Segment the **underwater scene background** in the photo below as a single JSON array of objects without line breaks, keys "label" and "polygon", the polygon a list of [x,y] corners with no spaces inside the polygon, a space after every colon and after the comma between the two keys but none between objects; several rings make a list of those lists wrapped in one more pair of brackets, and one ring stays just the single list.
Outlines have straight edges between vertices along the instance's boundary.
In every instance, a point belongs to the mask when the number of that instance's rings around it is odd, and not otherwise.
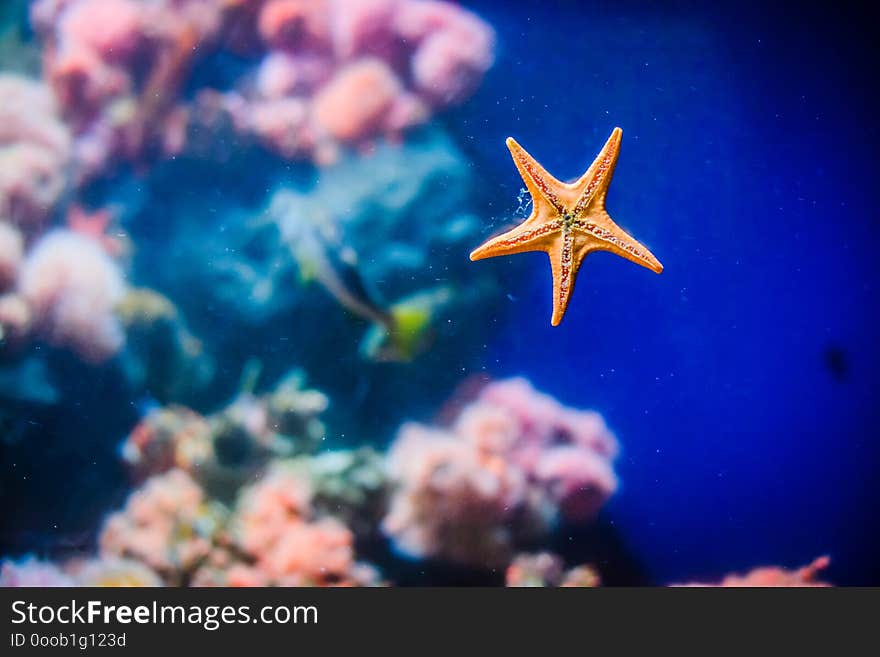
[{"label": "underwater scene background", "polygon": [[[631,584],[872,585],[880,584],[876,425],[878,225],[873,197],[878,138],[870,16],[855,7],[833,11],[803,3],[759,7],[741,3],[371,0],[5,0],[0,6],[0,579],[2,585],[627,585]],[[551,278],[546,256],[532,253],[471,263],[472,249],[529,216],[530,199],[503,142],[511,135],[561,181],[580,177],[616,126],[623,128],[622,150],[606,203],[611,216],[664,263],[662,276],[601,253],[586,259],[563,323],[551,327]]]}]

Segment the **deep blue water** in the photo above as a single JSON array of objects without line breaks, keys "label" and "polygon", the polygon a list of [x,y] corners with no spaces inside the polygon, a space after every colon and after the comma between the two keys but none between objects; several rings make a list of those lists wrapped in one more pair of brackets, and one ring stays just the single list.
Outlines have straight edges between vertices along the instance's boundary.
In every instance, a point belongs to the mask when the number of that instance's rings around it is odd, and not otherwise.
[{"label": "deep blue water", "polygon": [[513,135],[550,171],[564,180],[581,175],[616,124],[624,129],[622,153],[607,201],[612,217],[650,247],[666,267],[660,277],[614,256],[598,253],[587,260],[563,325],[550,328],[550,269],[543,254],[528,254],[533,274],[527,287],[509,289],[513,325],[498,334],[485,366],[494,375],[526,373],[537,386],[572,404],[592,406],[603,412],[625,447],[619,468],[624,487],[610,505],[610,517],[658,582],[710,577],[764,563],[797,566],[827,552],[832,558],[831,578],[838,583],[880,583],[877,468],[878,464],[876,383],[880,354],[877,344],[878,219],[875,202],[878,136],[873,52],[865,29],[870,17],[855,12],[796,6],[764,10],[741,5],[640,7],[637,3],[505,2],[468,2],[499,30],[499,60],[476,98],[451,117],[479,164],[506,184],[488,191],[498,228],[514,212],[521,182],[502,142]]}]

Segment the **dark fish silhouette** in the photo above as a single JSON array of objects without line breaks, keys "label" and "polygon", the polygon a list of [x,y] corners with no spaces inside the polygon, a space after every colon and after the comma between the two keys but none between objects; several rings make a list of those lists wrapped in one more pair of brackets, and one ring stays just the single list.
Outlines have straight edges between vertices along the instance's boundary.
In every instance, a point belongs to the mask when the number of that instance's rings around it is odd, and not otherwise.
[{"label": "dark fish silhouette", "polygon": [[824,352],[824,362],[825,366],[833,378],[838,381],[843,381],[847,380],[849,373],[849,359],[846,351],[841,347],[837,345],[829,345]]}]

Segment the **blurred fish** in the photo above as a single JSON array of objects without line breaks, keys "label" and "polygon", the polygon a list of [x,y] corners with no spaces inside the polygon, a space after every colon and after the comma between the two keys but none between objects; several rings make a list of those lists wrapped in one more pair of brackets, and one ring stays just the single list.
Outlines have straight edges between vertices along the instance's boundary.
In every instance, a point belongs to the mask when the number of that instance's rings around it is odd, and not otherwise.
[{"label": "blurred fish", "polygon": [[317,223],[305,220],[297,222],[295,229],[286,234],[303,281],[316,280],[343,306],[356,315],[374,323],[366,335],[360,351],[363,356],[372,360],[386,362],[409,362],[428,346],[431,336],[431,324],[436,308],[451,297],[449,289],[445,287],[404,298],[387,308],[378,303],[365,284],[358,267],[357,255],[351,247],[339,244],[338,237],[334,234],[332,222]]},{"label": "blurred fish", "polygon": [[435,335],[433,325],[439,309],[448,304],[452,298],[452,289],[447,286],[440,286],[433,289],[419,292],[404,298],[391,306],[389,310],[392,321],[391,325],[381,324],[374,324],[366,333],[360,349],[362,355],[372,360],[382,362],[409,362],[429,347]]}]

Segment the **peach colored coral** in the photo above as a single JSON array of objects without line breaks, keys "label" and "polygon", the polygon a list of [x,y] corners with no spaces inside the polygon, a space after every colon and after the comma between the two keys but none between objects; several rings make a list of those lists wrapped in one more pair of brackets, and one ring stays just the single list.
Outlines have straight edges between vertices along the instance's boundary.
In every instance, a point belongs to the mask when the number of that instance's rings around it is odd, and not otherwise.
[{"label": "peach colored coral", "polygon": [[234,574],[239,583],[261,582],[285,586],[367,585],[378,581],[378,574],[370,568],[354,561],[354,534],[338,520],[328,517],[315,517],[311,504],[311,490],[307,472],[291,463],[276,462],[261,480],[241,492],[231,524],[231,535],[236,545],[253,561],[252,565],[240,564]]},{"label": "peach colored coral", "polygon": [[270,577],[281,585],[298,586],[341,582],[354,564],[353,536],[347,528],[336,520],[327,518],[308,523],[302,522],[289,524],[281,533],[275,545],[260,558],[259,564]]},{"label": "peach colored coral", "polygon": [[178,469],[149,479],[143,487],[131,493],[123,510],[113,514],[106,521],[99,539],[101,555],[136,559],[174,581],[193,568],[210,553],[212,546],[213,523],[201,488],[185,473]]},{"label": "peach colored coral", "polygon": [[319,128],[340,142],[355,142],[366,138],[378,130],[401,90],[400,82],[391,70],[380,59],[364,59],[339,70],[335,77],[316,95],[313,105],[313,117]]},{"label": "peach colored coral", "polygon": [[275,545],[288,525],[297,523],[310,515],[311,491],[308,479],[303,474],[293,471],[281,465],[271,467],[261,481],[243,490],[239,497],[236,516],[233,523],[238,541],[243,549],[253,554],[263,553]]},{"label": "peach colored coral", "polygon": [[831,585],[819,579],[820,572],[827,568],[830,563],[829,557],[823,556],[802,567],[792,570],[774,566],[758,567],[744,574],[730,574],[726,576],[717,584],[690,584],[690,586],[752,587],[823,587]]},{"label": "peach colored coral", "polygon": [[67,230],[56,230],[44,236],[30,251],[21,267],[19,278],[19,292],[32,309],[36,328],[42,337],[52,344],[71,348],[87,361],[97,363],[107,360],[121,348],[124,342],[124,334],[113,310],[124,294],[125,284],[120,270],[95,241]]}]

